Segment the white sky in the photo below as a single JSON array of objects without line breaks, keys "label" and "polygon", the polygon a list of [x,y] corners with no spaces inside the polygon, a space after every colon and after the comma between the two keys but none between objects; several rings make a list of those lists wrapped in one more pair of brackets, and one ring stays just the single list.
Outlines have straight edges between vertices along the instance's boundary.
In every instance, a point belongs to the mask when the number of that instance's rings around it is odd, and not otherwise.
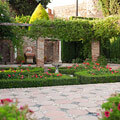
[{"label": "white sky", "polygon": [[[76,0],[51,0],[51,4],[50,2],[47,7],[51,9],[52,9],[56,6],[62,6],[67,5],[76,4]],[[85,0],[78,0],[79,3],[83,2]]]}]

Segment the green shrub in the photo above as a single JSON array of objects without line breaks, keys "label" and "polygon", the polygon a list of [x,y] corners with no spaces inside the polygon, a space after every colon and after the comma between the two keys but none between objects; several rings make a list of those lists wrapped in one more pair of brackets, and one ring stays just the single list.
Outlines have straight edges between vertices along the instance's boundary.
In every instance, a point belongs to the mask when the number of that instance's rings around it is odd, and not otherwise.
[{"label": "green shrub", "polygon": [[33,111],[29,109],[27,105],[25,106],[21,106],[19,109],[18,106],[17,100],[14,104],[13,100],[12,100],[8,98],[4,99],[1,99],[0,102],[1,106],[0,104],[0,120],[33,120],[35,119],[32,119],[31,114],[32,116]]},{"label": "green shrub", "polygon": [[103,108],[102,113],[102,118],[99,119],[102,120],[120,120],[120,94],[114,94],[116,95],[112,95],[109,99],[108,97],[107,102],[102,104],[102,110]]},{"label": "green shrub", "polygon": [[96,62],[100,64],[102,66],[108,65],[107,64],[107,58],[106,60],[105,56],[99,56]]},{"label": "green shrub", "polygon": [[[24,56],[17,56],[16,61],[17,63],[24,63],[25,62],[25,60]],[[24,61],[24,62],[23,62],[23,61]]]},{"label": "green shrub", "polygon": [[8,79],[10,80],[2,79],[0,81],[0,89],[5,88],[20,88],[35,87],[39,87],[48,86],[52,86],[67,85],[74,85],[79,84],[76,78],[77,77],[63,76],[62,77],[58,77],[54,78],[56,77],[52,77],[46,78],[48,77],[44,78],[42,78],[38,77],[40,78],[37,78],[33,77],[35,78],[19,79]]},{"label": "green shrub", "polygon": [[15,21],[18,23],[29,23],[30,19],[30,16],[25,16],[21,15],[23,16],[16,16]]}]

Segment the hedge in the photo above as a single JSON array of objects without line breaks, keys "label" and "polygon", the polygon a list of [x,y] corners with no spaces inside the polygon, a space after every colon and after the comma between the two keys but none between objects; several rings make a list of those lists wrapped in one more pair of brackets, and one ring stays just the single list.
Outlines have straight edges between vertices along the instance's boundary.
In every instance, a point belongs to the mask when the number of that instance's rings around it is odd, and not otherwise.
[{"label": "hedge", "polygon": [[[61,67],[60,69],[59,67],[59,72],[62,74],[66,74],[75,75],[73,74],[77,71],[74,69],[69,69],[66,67]],[[55,73],[55,67],[50,67],[52,68],[49,68],[51,73]]]},{"label": "hedge", "polygon": [[58,77],[59,78],[55,78],[41,79],[24,79],[22,80],[18,79],[6,80],[4,79],[0,80],[0,89],[7,88],[21,88],[34,87],[38,87],[51,86],[66,85],[74,85],[78,84],[78,82],[76,78],[77,77],[73,77],[69,78],[71,77],[62,78]]},{"label": "hedge", "polygon": [[90,75],[85,72],[87,71],[83,71],[81,72],[76,72],[75,75],[77,78],[80,84],[85,84],[100,83],[109,83],[116,82],[120,82],[120,75],[115,75],[111,74],[107,75],[109,74],[101,75]]}]

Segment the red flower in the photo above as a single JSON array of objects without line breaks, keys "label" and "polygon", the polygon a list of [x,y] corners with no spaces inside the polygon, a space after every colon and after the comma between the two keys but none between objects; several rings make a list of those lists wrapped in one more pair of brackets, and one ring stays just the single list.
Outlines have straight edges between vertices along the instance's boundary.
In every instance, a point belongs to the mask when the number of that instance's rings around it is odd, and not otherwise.
[{"label": "red flower", "polygon": [[21,61],[21,63],[24,63],[26,61]]},{"label": "red flower", "polygon": [[36,78],[38,78],[38,75],[35,75]]},{"label": "red flower", "polygon": [[8,74],[9,79],[10,77],[12,76]]},{"label": "red flower", "polygon": [[66,67],[69,69],[73,67],[71,66]]},{"label": "red flower", "polygon": [[91,65],[87,62],[86,64],[89,65]]},{"label": "red flower", "polygon": [[109,71],[113,70],[111,69],[113,68],[109,68]]},{"label": "red flower", "polygon": [[97,63],[95,64],[99,66],[101,64]]},{"label": "red flower", "polygon": [[115,72],[110,72],[113,74]]},{"label": "red flower", "polygon": [[118,105],[118,109],[120,112],[120,102]]},{"label": "red flower", "polygon": [[31,109],[27,110],[31,113],[33,113],[35,112],[31,110]]},{"label": "red flower", "polygon": [[86,64],[84,61],[83,64]]},{"label": "red flower", "polygon": [[42,76],[39,77],[42,78]]},{"label": "red flower", "polygon": [[11,75],[14,77],[16,75]]},{"label": "red flower", "polygon": [[32,75],[32,79],[34,76],[35,75]]},{"label": "red flower", "polygon": [[104,113],[106,118],[110,117],[110,112],[109,111],[105,111],[105,113]]},{"label": "red flower", "polygon": [[48,69],[48,71],[51,71],[51,69]]},{"label": "red flower", "polygon": [[17,72],[15,71],[14,71],[15,73]]},{"label": "red flower", "polygon": [[59,74],[56,75],[59,76]]},{"label": "red flower", "polygon": [[21,69],[21,72],[23,72],[23,69]]},{"label": "red flower", "polygon": [[21,67],[21,64],[18,66]]},{"label": "red flower", "polygon": [[5,102],[9,102],[9,103],[14,101],[8,98],[5,99],[1,99],[0,101],[3,105]]}]

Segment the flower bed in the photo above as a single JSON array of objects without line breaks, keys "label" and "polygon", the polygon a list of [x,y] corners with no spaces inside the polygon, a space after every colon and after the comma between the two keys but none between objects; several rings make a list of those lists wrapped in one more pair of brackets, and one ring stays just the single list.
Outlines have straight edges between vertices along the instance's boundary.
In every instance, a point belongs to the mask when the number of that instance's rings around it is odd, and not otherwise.
[{"label": "flower bed", "polygon": [[101,117],[99,117],[99,120],[120,120],[120,94],[114,94],[116,95],[112,95],[109,99],[108,97],[107,102],[102,104],[102,108],[103,110],[101,112]]},{"label": "flower bed", "polygon": [[80,81],[78,82],[82,84],[97,83],[102,83],[115,82],[119,82],[120,80],[120,74],[119,70],[111,70],[113,69],[109,67],[111,66],[106,65],[108,66],[104,67],[103,66],[101,67],[99,63],[95,63],[93,62],[89,63],[87,62],[82,63],[84,64],[84,68],[86,68],[81,71],[75,73],[75,76],[77,76],[77,79]]},{"label": "flower bed", "polygon": [[[98,63],[87,61],[83,62],[85,63],[79,65],[77,64],[72,66],[64,67],[60,67],[59,70],[60,73],[59,74],[55,74],[55,68],[52,68],[54,67],[48,69],[48,72],[44,73],[42,68],[32,68],[29,66],[28,68],[24,68],[20,67],[14,69],[12,68],[8,70],[0,70],[0,88],[6,88],[29,87],[36,87],[47,86],[66,85],[86,84],[97,83],[102,83],[115,82],[119,82],[120,80],[120,71],[118,70],[112,70],[109,66],[103,67],[105,66],[102,66]],[[72,75],[73,75],[73,77],[69,76]]]},{"label": "flower bed", "polygon": [[18,103],[16,100],[15,102],[11,99],[7,98],[5,99],[1,99],[0,102],[0,120],[34,120],[36,119],[30,116],[34,113],[31,109],[29,109],[27,105],[23,106],[22,105],[19,109],[18,107]]}]

